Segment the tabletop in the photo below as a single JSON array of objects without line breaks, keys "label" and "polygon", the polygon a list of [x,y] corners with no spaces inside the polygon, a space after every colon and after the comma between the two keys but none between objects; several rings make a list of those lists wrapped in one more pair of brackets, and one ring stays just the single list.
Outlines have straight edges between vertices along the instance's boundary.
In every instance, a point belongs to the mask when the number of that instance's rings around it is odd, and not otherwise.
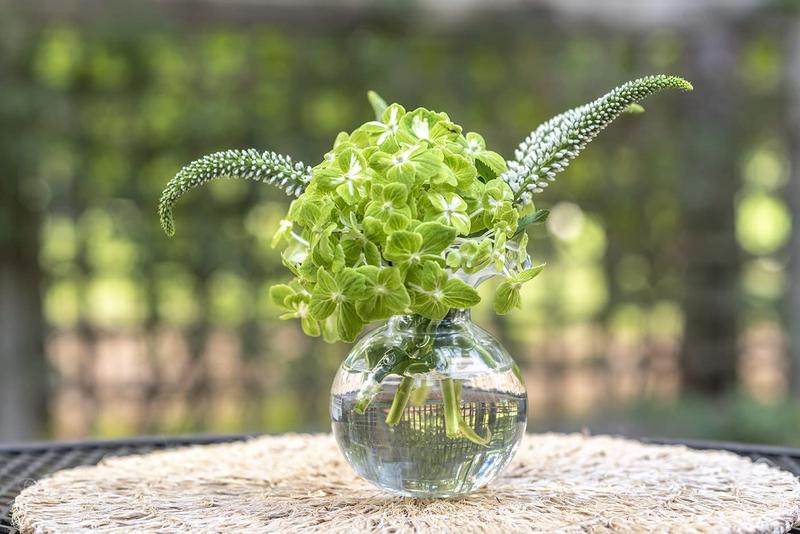
[{"label": "tabletop", "polygon": [[[58,470],[79,466],[96,464],[105,457],[136,454],[188,445],[231,442],[252,437],[253,433],[247,435],[201,435],[177,437],[145,437],[122,440],[65,442],[46,442],[12,445],[0,445],[0,534],[16,534],[17,530],[11,525],[10,510],[14,499],[20,491],[37,480]],[[763,462],[767,462],[800,476],[800,449],[749,444],[649,438],[638,438],[648,443],[683,444],[695,449],[722,449]],[[800,534],[800,529],[794,529],[793,533]]]}]

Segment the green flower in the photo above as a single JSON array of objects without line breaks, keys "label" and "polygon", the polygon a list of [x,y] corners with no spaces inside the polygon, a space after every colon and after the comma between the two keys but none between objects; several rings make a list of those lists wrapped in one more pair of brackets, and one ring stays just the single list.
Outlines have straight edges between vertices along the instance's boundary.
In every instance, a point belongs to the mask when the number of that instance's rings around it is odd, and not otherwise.
[{"label": "green flower", "polygon": [[495,179],[486,183],[486,185],[483,191],[482,206],[486,214],[493,216],[496,211],[507,204],[512,204],[514,200],[514,194],[510,187],[501,180]]},{"label": "green flower", "polygon": [[496,271],[501,272],[503,271],[509,258],[509,252],[506,245],[507,239],[505,234],[499,234],[495,239],[493,247],[491,251],[490,258],[494,265]]},{"label": "green flower", "polygon": [[343,251],[346,264],[351,266],[372,265],[381,265],[381,255],[377,245],[366,239],[347,239],[340,242]]},{"label": "green flower", "polygon": [[384,232],[388,234],[395,231],[405,229],[410,222],[411,212],[407,202],[408,190],[402,183],[391,183],[387,185],[375,184],[372,188],[372,195],[374,200],[367,205],[365,213],[366,217],[373,217],[384,223]]},{"label": "green flower", "polygon": [[427,180],[439,172],[441,168],[443,159],[442,151],[437,148],[427,148],[424,143],[414,144],[403,143],[397,151],[393,153],[378,151],[373,154],[370,159],[370,164],[374,170],[384,177],[386,182],[390,183],[399,182],[410,188]]},{"label": "green flower", "polygon": [[345,148],[336,156],[334,160],[317,167],[314,172],[314,178],[320,189],[324,191],[335,190],[342,199],[349,204],[353,204],[365,194],[365,185],[371,178],[370,170],[364,157],[357,151],[351,148]]},{"label": "green flower", "polygon": [[442,193],[429,193],[427,197],[430,207],[431,218],[446,225],[454,227],[459,234],[466,235],[470,233],[470,218],[467,213],[468,205],[458,194],[450,192]]},{"label": "green flower", "polygon": [[519,213],[512,204],[504,204],[493,214],[490,225],[498,235],[514,235],[517,229]]},{"label": "green flower", "polygon": [[279,316],[282,319],[290,319],[295,318],[300,319],[302,329],[308,335],[316,337],[320,335],[320,329],[319,324],[311,315],[309,305],[310,299],[310,295],[303,290],[298,290],[290,285],[278,284],[270,288],[269,294],[272,302],[285,312]]},{"label": "green flower", "polygon": [[460,138],[461,128],[450,121],[446,113],[438,113],[422,108],[418,108],[402,117],[397,135],[398,141],[416,145],[420,140],[443,146],[448,143],[455,142]]},{"label": "green flower", "polygon": [[503,315],[508,313],[512,309],[520,306],[521,302],[520,289],[523,284],[537,276],[544,269],[544,264],[523,271],[505,280],[498,286],[495,298],[494,307],[496,313]]},{"label": "green flower", "polygon": [[363,274],[366,279],[367,296],[356,304],[356,311],[365,322],[386,319],[394,315],[404,313],[410,305],[410,298],[406,290],[399,268],[380,268],[372,266],[366,266],[358,269],[359,273]]},{"label": "green flower", "polygon": [[444,163],[438,175],[431,181],[434,183],[444,183],[462,190],[468,190],[474,184],[477,172],[475,168],[468,159],[458,154],[448,151],[444,151]]},{"label": "green flower", "polygon": [[333,235],[334,231],[338,228],[335,224],[329,224],[325,228],[311,235],[310,252],[310,258],[316,266],[324,266],[328,268],[333,272],[340,270],[334,266],[343,261],[344,251],[338,242],[338,238]]},{"label": "green flower", "polygon": [[455,240],[456,232],[454,228],[435,222],[429,222],[418,225],[414,231],[399,231],[389,234],[383,256],[390,261],[404,273],[411,267],[418,267],[429,261],[444,263],[442,252]]},{"label": "green flower", "polygon": [[400,121],[406,113],[404,108],[398,104],[392,104],[382,111],[380,120],[371,121],[364,124],[361,128],[374,137],[375,144],[379,146],[386,144],[397,146],[396,135],[399,129]]},{"label": "green flower", "polygon": [[506,248],[508,261],[513,264],[522,265],[527,261],[529,257],[527,249],[528,239],[528,233],[523,233],[518,239],[517,241],[511,241]]},{"label": "green flower", "polygon": [[492,257],[493,247],[493,243],[491,239],[482,239],[481,241],[471,240],[464,243],[459,249],[462,259],[461,267],[467,273],[474,273],[480,271],[489,264]]},{"label": "green flower", "polygon": [[444,318],[450,308],[464,308],[474,306],[481,300],[475,289],[459,279],[449,277],[439,264],[433,261],[427,261],[421,268],[409,273],[407,284],[411,292],[412,303],[411,310],[415,313],[434,320],[440,320]]},{"label": "green flower", "polygon": [[289,210],[288,219],[298,224],[311,233],[315,233],[321,231],[331,220],[331,216],[335,206],[334,202],[326,195],[309,193],[295,200],[291,205]]},{"label": "green flower", "polygon": [[317,281],[311,294],[310,305],[311,316],[318,321],[323,321],[337,313],[336,329],[339,337],[346,341],[353,341],[363,327],[363,322],[356,311],[356,302],[368,296],[365,276],[352,268],[345,268],[338,272],[335,277],[328,273],[324,268],[320,268],[317,273]]}]

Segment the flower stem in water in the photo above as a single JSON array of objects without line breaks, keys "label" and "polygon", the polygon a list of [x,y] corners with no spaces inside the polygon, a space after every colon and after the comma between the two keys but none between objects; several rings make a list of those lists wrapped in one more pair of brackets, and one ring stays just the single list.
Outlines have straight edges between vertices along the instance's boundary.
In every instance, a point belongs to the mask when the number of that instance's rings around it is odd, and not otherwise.
[{"label": "flower stem in water", "polygon": [[451,438],[458,437],[460,433],[459,428],[459,399],[456,393],[456,386],[453,378],[443,378],[440,383],[442,392],[444,414],[446,435]]},{"label": "flower stem in water", "polygon": [[391,406],[386,418],[386,424],[390,426],[396,425],[400,420],[404,410],[408,402],[415,379],[412,377],[404,376],[401,381],[396,392]]},{"label": "flower stem in water", "polygon": [[430,387],[427,381],[423,379],[423,381],[414,388],[411,394],[410,403],[415,407],[419,407],[423,405],[428,395],[428,391]]},{"label": "flower stem in water", "polygon": [[468,440],[479,445],[486,446],[490,441],[492,436],[490,430],[486,427],[486,434],[483,438],[475,432],[466,422],[463,418],[459,416],[459,420],[458,425],[461,432]]}]

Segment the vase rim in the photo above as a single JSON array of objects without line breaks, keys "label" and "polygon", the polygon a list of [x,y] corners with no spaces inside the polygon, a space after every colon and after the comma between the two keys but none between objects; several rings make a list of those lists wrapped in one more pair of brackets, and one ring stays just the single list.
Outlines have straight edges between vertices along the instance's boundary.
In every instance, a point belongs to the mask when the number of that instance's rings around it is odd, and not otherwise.
[{"label": "vase rim", "polygon": [[[453,322],[471,321],[471,308],[451,308],[442,320],[437,321],[439,324]],[[429,320],[420,314],[406,314],[404,315],[396,315],[389,318],[388,322],[396,327],[400,327],[405,323],[412,323],[422,319]]]}]

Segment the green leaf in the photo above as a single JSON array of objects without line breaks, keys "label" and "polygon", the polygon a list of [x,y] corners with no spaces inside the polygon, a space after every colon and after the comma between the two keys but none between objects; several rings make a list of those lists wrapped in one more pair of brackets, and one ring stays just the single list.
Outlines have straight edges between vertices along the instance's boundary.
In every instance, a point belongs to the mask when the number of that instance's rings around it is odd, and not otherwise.
[{"label": "green leaf", "polygon": [[375,91],[369,90],[367,93],[367,97],[369,102],[372,107],[375,114],[376,120],[381,120],[384,112],[387,108],[387,104],[383,98]]},{"label": "green leaf", "polygon": [[496,178],[498,174],[490,167],[480,159],[475,159],[475,166],[477,173],[487,181]]},{"label": "green leaf", "polygon": [[485,151],[475,157],[475,165],[480,175],[484,177],[486,181],[494,179],[507,170],[505,159],[497,153],[490,151]]},{"label": "green leaf", "polygon": [[549,216],[550,212],[548,209],[540,209],[533,212],[520,218],[518,222],[518,228],[513,237],[515,237],[521,234],[527,226],[545,222]]},{"label": "green leaf", "polygon": [[506,163],[503,157],[495,152],[486,149],[486,145],[482,136],[474,132],[466,133],[466,153],[470,155],[474,160],[478,174],[488,181],[493,179],[506,170]]},{"label": "green leaf", "polygon": [[512,278],[514,281],[521,284],[531,280],[537,276],[544,270],[545,264],[543,264],[524,270]]}]

